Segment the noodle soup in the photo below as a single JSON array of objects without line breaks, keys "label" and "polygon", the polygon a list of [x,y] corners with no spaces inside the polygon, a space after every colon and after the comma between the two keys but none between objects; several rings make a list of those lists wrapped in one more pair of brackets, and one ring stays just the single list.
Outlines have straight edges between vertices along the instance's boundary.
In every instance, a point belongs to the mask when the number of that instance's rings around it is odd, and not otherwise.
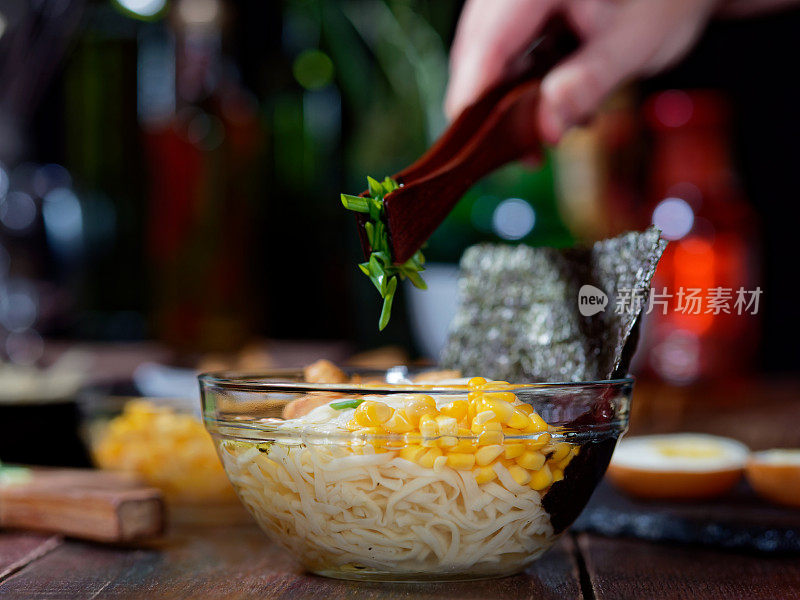
[{"label": "noodle soup", "polygon": [[614,420],[580,431],[547,421],[566,411],[567,398],[555,399],[545,406],[524,401],[541,392],[476,378],[449,389],[392,390],[388,393],[342,393],[298,418],[288,419],[240,417],[208,423],[226,471],[239,496],[262,528],[314,573],[341,578],[399,580],[466,579],[506,575],[517,572],[545,552],[581,510],[605,469],[616,439],[623,429],[628,393],[613,398]]}]

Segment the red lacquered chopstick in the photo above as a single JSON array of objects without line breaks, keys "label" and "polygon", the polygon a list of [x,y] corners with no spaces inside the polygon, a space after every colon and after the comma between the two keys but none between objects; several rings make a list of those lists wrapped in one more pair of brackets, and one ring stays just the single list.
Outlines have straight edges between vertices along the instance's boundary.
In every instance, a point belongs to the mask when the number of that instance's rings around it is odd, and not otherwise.
[{"label": "red lacquered chopstick", "polygon": [[[475,102],[464,110],[427,152],[416,162],[393,177],[402,187],[387,195],[383,200],[392,256],[394,263],[404,263],[421,247],[468,189],[481,178],[503,165],[520,158],[541,154],[541,142],[536,121],[540,78],[557,63],[577,47],[578,40],[563,18],[559,16],[551,19],[526,56],[526,63],[514,77],[502,81],[489,89]],[[369,255],[370,249],[363,226],[367,219],[364,215],[358,215],[359,231],[365,254]]]}]

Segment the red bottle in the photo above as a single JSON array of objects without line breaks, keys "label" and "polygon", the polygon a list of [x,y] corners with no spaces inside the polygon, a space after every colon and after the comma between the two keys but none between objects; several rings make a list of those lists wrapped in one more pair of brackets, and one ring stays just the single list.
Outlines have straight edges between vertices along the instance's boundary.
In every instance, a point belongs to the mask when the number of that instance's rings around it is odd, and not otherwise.
[{"label": "red bottle", "polygon": [[653,282],[653,295],[645,308],[646,315],[641,359],[647,360],[645,367],[667,381],[680,384],[745,374],[750,370],[758,340],[760,300],[757,219],[755,213],[744,199],[731,163],[729,133],[730,112],[724,97],[713,91],[666,91],[651,97],[645,105],[646,118],[653,135],[653,151],[646,218],[662,229],[664,237],[670,240]]}]

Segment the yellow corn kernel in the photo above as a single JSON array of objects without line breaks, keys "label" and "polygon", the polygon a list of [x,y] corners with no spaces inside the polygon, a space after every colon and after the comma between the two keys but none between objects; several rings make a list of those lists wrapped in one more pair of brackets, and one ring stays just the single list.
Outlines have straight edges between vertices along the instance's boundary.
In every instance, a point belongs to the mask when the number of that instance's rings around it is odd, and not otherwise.
[{"label": "yellow corn kernel", "polygon": [[527,415],[529,415],[534,412],[533,411],[533,407],[530,405],[526,403],[522,403],[515,406],[516,409],[521,411]]},{"label": "yellow corn kernel", "polygon": [[504,400],[490,398],[485,401],[486,410],[476,415],[476,419],[480,419],[484,415],[489,412],[493,413],[499,422],[505,424],[509,421],[514,413],[514,408],[510,403]]},{"label": "yellow corn kernel", "polygon": [[409,420],[403,408],[395,411],[391,418],[382,425],[387,432],[400,434],[411,432],[414,428],[409,421]]},{"label": "yellow corn kernel", "polygon": [[420,446],[416,445],[409,445],[402,449],[399,454],[399,457],[412,462],[418,461],[423,454],[428,450]]},{"label": "yellow corn kernel", "polygon": [[355,419],[351,419],[345,424],[345,428],[351,431],[355,431],[361,428],[361,427]]},{"label": "yellow corn kernel", "polygon": [[374,427],[362,427],[358,429],[355,433],[359,435],[381,435],[385,434],[384,430],[380,427],[376,426]]},{"label": "yellow corn kernel", "polygon": [[472,433],[469,429],[459,428],[458,431],[458,438],[456,446],[452,450],[456,452],[465,452],[474,453],[477,449],[476,439],[472,439]]},{"label": "yellow corn kernel", "polygon": [[528,417],[531,421],[524,431],[526,433],[536,433],[542,431],[548,431],[549,426],[543,418],[535,412],[532,412]]},{"label": "yellow corn kernel", "polygon": [[481,484],[489,482],[495,479],[497,476],[493,468],[489,466],[482,466],[474,469],[473,472],[475,479],[478,484]]},{"label": "yellow corn kernel", "polygon": [[550,457],[553,462],[559,462],[565,458],[570,454],[571,446],[568,442],[562,442],[555,445],[554,454]]},{"label": "yellow corn kernel", "polygon": [[564,474],[563,470],[559,469],[551,469],[552,479],[553,477],[553,483],[560,481],[564,479]]},{"label": "yellow corn kernel", "polygon": [[487,445],[493,445],[502,444],[503,440],[503,435],[502,431],[487,429],[482,432],[478,437],[478,444],[482,446]]},{"label": "yellow corn kernel", "polygon": [[472,377],[468,382],[468,389],[471,391],[476,391],[481,389],[487,382],[486,378],[480,377]]},{"label": "yellow corn kernel", "polygon": [[487,400],[491,400],[502,401],[507,402],[511,404],[515,403],[517,399],[516,395],[512,392],[508,392],[496,391],[488,392],[484,391],[484,396]]},{"label": "yellow corn kernel", "polygon": [[439,446],[445,448],[452,449],[457,445],[459,440],[456,436],[445,435],[445,436],[440,437],[439,442]]},{"label": "yellow corn kernel", "polygon": [[516,483],[522,486],[528,484],[531,480],[531,473],[527,470],[517,465],[514,465],[508,468],[509,473]]},{"label": "yellow corn kernel", "polygon": [[545,463],[545,459],[544,455],[538,452],[527,450],[515,460],[517,464],[522,467],[533,471],[537,471],[543,467]]},{"label": "yellow corn kernel", "polygon": [[477,450],[475,454],[475,462],[480,466],[487,466],[503,453],[503,446],[499,445],[490,445],[484,446]]},{"label": "yellow corn kernel", "polygon": [[531,423],[531,421],[527,415],[523,412],[517,409],[513,411],[512,417],[507,422],[508,426],[519,430],[523,430],[527,428]]},{"label": "yellow corn kernel", "polygon": [[493,420],[497,416],[496,413],[490,410],[484,410],[476,415],[472,423],[474,428],[475,425],[482,426],[486,423]]},{"label": "yellow corn kernel", "polygon": [[475,434],[479,434],[485,431],[494,431],[501,432],[503,427],[499,423],[495,421],[490,421],[482,424],[478,424],[474,419],[471,426],[471,432]]},{"label": "yellow corn kernel", "polygon": [[404,402],[404,408],[409,421],[413,426],[417,426],[419,420],[422,415],[428,415],[437,413],[435,400],[431,396],[419,394],[411,397]]},{"label": "yellow corn kernel", "polygon": [[355,418],[358,423],[365,427],[374,427],[379,426],[391,418],[394,409],[384,403],[367,400],[361,403],[357,408],[355,412]]},{"label": "yellow corn kernel", "polygon": [[427,438],[432,438],[438,436],[438,427],[436,422],[433,416],[429,415],[421,415],[419,422],[419,430],[422,435]]},{"label": "yellow corn kernel", "polygon": [[475,406],[475,402],[467,402],[467,408],[466,421],[470,424],[478,412]]},{"label": "yellow corn kernel", "polygon": [[454,418],[450,416],[439,415],[434,418],[440,435],[452,435],[454,436],[458,434],[458,421]]},{"label": "yellow corn kernel", "polygon": [[448,457],[444,456],[440,456],[434,459],[433,468],[436,472],[440,472],[446,466],[448,461]]},{"label": "yellow corn kernel", "polygon": [[452,468],[458,470],[466,470],[471,469],[475,466],[476,460],[475,455],[466,453],[450,453],[447,457],[447,465]]},{"label": "yellow corn kernel", "polygon": [[553,476],[551,471],[546,464],[542,468],[532,473],[529,485],[533,489],[539,491],[544,489],[553,483]]},{"label": "yellow corn kernel", "polygon": [[468,403],[462,400],[457,400],[442,407],[440,411],[441,414],[455,419],[459,421],[463,420],[467,416],[468,408]]},{"label": "yellow corn kernel", "polygon": [[509,459],[514,459],[520,456],[525,452],[526,448],[524,443],[514,443],[510,444],[506,444],[504,447],[504,458]]},{"label": "yellow corn kernel", "polygon": [[433,468],[436,459],[444,455],[442,450],[436,447],[432,447],[427,450],[422,456],[417,459],[417,463],[421,466],[425,468]]},{"label": "yellow corn kernel", "polygon": [[538,436],[538,438],[526,442],[527,447],[532,450],[540,450],[550,442],[551,438],[551,434],[546,432]]},{"label": "yellow corn kernel", "polygon": [[569,455],[560,461],[556,462],[551,460],[551,468],[553,467],[558,468],[562,470],[566,469],[573,457]]}]

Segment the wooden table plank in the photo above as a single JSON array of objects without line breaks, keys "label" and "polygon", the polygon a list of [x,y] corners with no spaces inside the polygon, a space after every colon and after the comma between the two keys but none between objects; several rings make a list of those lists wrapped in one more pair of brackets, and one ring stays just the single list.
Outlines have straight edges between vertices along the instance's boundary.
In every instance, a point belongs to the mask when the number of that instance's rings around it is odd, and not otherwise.
[{"label": "wooden table plank", "polygon": [[69,598],[116,599],[152,597],[164,598],[239,598],[290,599],[301,598],[333,600],[348,598],[383,599],[411,598],[468,600],[472,598],[522,599],[527,598],[581,598],[578,571],[570,540],[566,539],[523,574],[505,579],[462,583],[416,584],[347,582],[307,575],[283,550],[268,541],[255,526],[185,528],[171,534],[161,543],[135,549],[111,548],[87,543],[69,542],[21,571],[0,586],[0,595],[4,600],[52,598]]},{"label": "wooden table plank", "polygon": [[60,536],[11,531],[0,534],[0,582],[33,561],[54,549],[63,542]]},{"label": "wooden table plank", "polygon": [[599,600],[650,599],[690,599],[694,600],[742,598],[772,600],[779,598],[800,598],[800,563],[796,556],[784,557],[770,557],[712,550],[698,547],[651,543],[637,540],[604,538],[582,533],[577,540],[595,597]]}]

